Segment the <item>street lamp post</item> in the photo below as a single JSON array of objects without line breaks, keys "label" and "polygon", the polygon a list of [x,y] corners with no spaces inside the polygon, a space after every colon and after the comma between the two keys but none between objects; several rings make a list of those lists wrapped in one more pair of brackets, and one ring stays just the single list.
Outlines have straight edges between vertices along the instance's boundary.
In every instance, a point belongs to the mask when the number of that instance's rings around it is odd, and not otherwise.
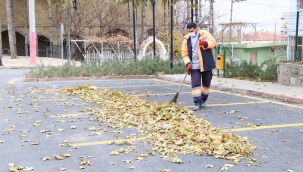
[{"label": "street lamp post", "polygon": [[193,14],[194,16],[193,11],[193,0],[191,0],[191,22],[193,22]]},{"label": "street lamp post", "polygon": [[299,11],[297,11],[296,16],[296,30],[295,41],[295,45],[294,60],[295,62],[299,61],[298,56],[298,34],[299,20]]}]

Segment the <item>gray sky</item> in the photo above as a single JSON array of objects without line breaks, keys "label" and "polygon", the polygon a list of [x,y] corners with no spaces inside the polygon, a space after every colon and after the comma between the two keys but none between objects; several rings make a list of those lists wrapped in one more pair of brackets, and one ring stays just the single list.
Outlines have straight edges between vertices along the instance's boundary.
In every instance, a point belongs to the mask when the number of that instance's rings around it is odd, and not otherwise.
[{"label": "gray sky", "polygon": [[[283,13],[290,11],[290,0],[248,0],[240,2],[235,2],[233,5],[233,21],[246,22],[252,22],[257,23],[257,31],[264,29],[264,31],[274,32],[275,24],[276,23],[277,32],[280,32],[282,24],[281,18],[283,17]],[[228,23],[230,20],[231,0],[215,0],[215,8],[221,13],[225,14],[225,16],[221,18],[221,21],[216,21],[219,22]],[[250,27],[245,30],[247,32],[253,29]],[[291,9],[294,10],[296,9]]]}]

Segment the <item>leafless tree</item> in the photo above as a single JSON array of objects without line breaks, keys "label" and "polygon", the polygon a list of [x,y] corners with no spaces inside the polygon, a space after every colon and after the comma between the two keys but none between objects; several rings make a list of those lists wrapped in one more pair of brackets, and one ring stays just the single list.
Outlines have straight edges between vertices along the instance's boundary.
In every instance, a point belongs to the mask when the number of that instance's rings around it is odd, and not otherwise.
[{"label": "leafless tree", "polygon": [[13,2],[12,0],[6,0],[6,4],[7,18],[8,31],[9,35],[9,40],[11,56],[12,59],[16,59],[17,57],[16,42],[15,25],[14,25]]},{"label": "leafless tree", "polygon": [[27,12],[27,0],[23,0],[23,11],[24,25],[24,29],[25,45],[25,56],[28,56],[28,27]]},{"label": "leafless tree", "polygon": [[57,57],[60,57],[61,51],[61,49],[59,45],[61,44],[60,37],[60,26],[61,22],[60,17],[60,0],[56,0],[55,7],[55,12],[56,20],[55,24],[56,22],[57,34]]},{"label": "leafless tree", "polygon": [[53,37],[52,39],[53,35],[53,29],[52,14],[52,0],[48,0],[47,3],[48,1],[48,15],[49,27],[50,47],[50,56],[53,57],[53,46],[52,48],[53,42]]}]

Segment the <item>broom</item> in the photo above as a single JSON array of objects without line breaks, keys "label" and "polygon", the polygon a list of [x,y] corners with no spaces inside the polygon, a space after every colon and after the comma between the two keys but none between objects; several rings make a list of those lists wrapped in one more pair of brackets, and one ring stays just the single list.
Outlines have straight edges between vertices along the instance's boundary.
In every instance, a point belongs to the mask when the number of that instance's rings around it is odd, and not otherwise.
[{"label": "broom", "polygon": [[177,99],[181,88],[188,74],[187,72],[183,80],[183,81],[179,87],[178,91],[177,92],[174,96],[172,100],[169,101],[169,104],[176,103],[177,103]]}]

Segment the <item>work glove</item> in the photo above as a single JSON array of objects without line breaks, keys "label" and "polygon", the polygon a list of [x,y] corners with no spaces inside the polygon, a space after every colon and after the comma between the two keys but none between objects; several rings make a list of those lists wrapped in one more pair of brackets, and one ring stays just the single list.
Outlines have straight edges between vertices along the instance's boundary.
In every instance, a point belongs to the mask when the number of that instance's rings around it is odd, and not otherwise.
[{"label": "work glove", "polygon": [[190,71],[192,67],[190,62],[189,61],[186,65],[186,71],[189,72]]},{"label": "work glove", "polygon": [[208,45],[207,41],[206,41],[202,39],[199,40],[199,45],[205,47],[209,46]]}]

